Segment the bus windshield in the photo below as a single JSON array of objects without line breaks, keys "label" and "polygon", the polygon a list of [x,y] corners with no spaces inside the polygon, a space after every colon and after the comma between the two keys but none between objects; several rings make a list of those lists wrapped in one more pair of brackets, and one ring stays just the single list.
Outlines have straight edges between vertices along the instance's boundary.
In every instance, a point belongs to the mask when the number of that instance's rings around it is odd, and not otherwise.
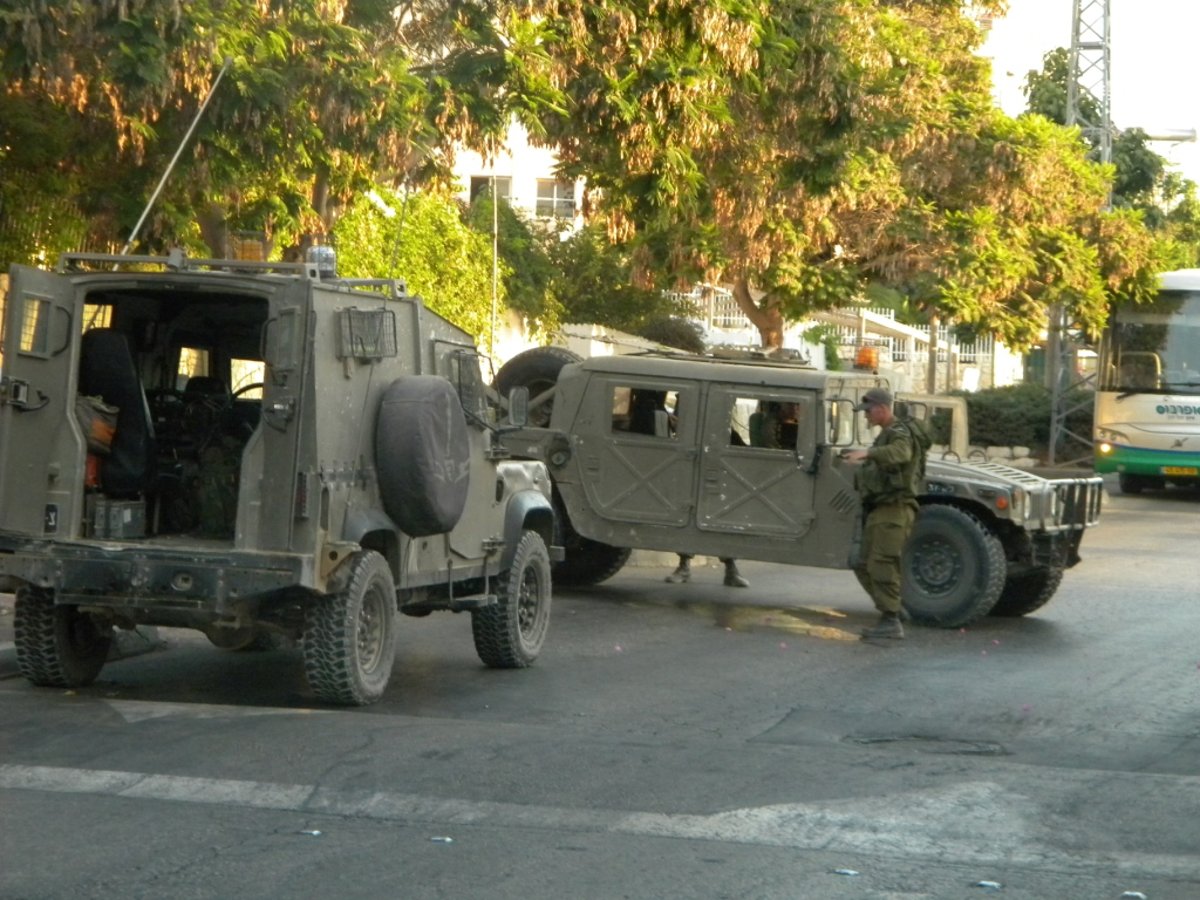
[{"label": "bus windshield", "polygon": [[1131,394],[1149,392],[1157,393],[1200,394],[1200,291],[1163,290],[1152,303],[1116,309],[1110,323],[1108,364],[1102,368],[1100,389]]}]

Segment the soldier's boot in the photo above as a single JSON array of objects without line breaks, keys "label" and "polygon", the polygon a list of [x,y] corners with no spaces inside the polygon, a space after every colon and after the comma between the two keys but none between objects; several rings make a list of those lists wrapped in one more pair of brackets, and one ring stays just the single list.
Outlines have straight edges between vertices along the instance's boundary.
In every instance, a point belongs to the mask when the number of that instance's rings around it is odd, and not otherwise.
[{"label": "soldier's boot", "polygon": [[739,573],[734,559],[724,559],[725,569],[724,585],[730,587],[749,588],[749,581]]},{"label": "soldier's boot", "polygon": [[904,632],[899,613],[891,612],[883,612],[877,624],[863,628],[860,632],[863,639],[871,640],[882,639],[904,639]]},{"label": "soldier's boot", "polygon": [[690,560],[686,559],[681,559],[679,564],[675,570],[665,578],[665,582],[674,584],[685,583],[690,580]]}]

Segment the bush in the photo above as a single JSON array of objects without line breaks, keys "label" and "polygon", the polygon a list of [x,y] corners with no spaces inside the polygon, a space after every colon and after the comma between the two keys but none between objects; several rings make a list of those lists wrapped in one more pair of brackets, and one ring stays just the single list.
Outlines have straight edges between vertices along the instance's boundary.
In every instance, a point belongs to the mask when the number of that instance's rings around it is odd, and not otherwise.
[{"label": "bush", "polygon": [[[1029,446],[1034,455],[1044,459],[1048,456],[1051,426],[1052,398],[1050,390],[1040,385],[1025,383],[973,392],[953,392],[965,399],[968,409],[970,444],[982,446]],[[1068,395],[1067,402],[1069,410],[1066,425],[1068,431],[1085,436],[1092,434],[1093,420],[1093,396],[1090,391],[1077,390]],[[1088,453],[1089,445],[1066,435],[1056,455],[1060,457],[1074,457]]]}]

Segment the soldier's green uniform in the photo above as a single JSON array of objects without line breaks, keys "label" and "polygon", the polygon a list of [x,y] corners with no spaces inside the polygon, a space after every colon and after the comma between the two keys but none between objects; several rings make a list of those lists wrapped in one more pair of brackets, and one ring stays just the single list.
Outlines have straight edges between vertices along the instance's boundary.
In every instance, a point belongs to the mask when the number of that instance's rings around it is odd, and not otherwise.
[{"label": "soldier's green uniform", "polygon": [[918,509],[916,498],[921,460],[924,450],[910,423],[896,418],[876,438],[856,476],[856,483],[866,514],[861,552],[854,572],[881,613],[899,614],[901,607],[901,554],[912,529]]}]

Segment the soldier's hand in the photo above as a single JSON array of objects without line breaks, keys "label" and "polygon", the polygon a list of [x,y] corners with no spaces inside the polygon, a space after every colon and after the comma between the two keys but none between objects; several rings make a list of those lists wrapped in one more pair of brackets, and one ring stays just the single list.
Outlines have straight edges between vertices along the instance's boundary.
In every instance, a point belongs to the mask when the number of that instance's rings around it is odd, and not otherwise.
[{"label": "soldier's hand", "polygon": [[844,450],[839,453],[840,458],[846,461],[857,462],[861,462],[867,458],[867,451],[863,450]]}]

